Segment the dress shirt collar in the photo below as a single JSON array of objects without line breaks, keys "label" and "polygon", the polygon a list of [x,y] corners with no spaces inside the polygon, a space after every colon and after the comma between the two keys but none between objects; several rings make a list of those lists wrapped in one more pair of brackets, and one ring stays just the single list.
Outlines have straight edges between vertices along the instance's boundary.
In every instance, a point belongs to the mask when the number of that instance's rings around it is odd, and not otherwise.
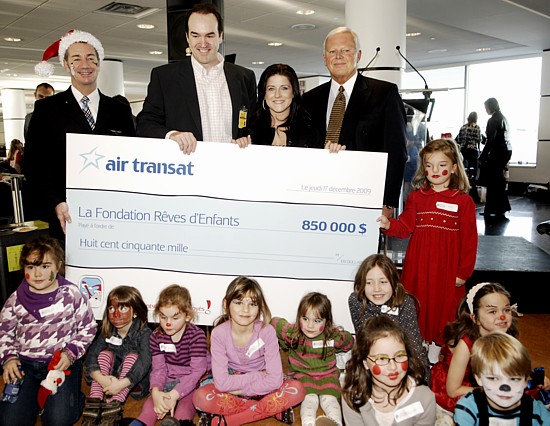
[{"label": "dress shirt collar", "polygon": [[201,77],[205,78],[209,76],[216,76],[223,72],[224,62],[224,57],[218,51],[217,57],[220,62],[216,65],[212,66],[211,68],[207,69],[201,64],[191,55],[191,62],[195,76],[196,77]]},{"label": "dress shirt collar", "polygon": [[331,87],[330,89],[332,98],[335,99],[338,94],[339,88],[341,86],[343,86],[345,91],[346,101],[346,105],[350,97],[357,78],[358,74],[356,71],[355,74],[343,84],[338,84],[335,80],[331,79]]}]

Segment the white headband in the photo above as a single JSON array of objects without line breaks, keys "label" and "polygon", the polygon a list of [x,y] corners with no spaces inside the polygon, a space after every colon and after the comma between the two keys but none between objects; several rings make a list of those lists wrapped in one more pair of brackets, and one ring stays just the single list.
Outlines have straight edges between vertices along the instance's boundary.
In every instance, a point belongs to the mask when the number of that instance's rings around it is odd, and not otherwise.
[{"label": "white headband", "polygon": [[484,282],[478,284],[471,288],[467,294],[466,300],[470,313],[473,314],[474,312],[473,299],[474,301],[475,296],[479,290],[480,289],[486,285],[491,284],[488,282]]}]

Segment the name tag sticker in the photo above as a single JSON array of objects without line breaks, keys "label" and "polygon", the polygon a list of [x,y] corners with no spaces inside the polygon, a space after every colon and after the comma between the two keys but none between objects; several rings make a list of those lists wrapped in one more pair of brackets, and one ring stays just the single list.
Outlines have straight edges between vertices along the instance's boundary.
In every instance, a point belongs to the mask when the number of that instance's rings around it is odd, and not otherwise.
[{"label": "name tag sticker", "polygon": [[[315,349],[323,348],[323,342],[322,340],[312,341],[312,347]],[[328,340],[326,343],[326,347],[334,347],[334,340]]]},{"label": "name tag sticker", "polygon": [[452,212],[458,212],[458,204],[456,204],[441,202],[440,201],[436,203],[436,207],[442,210],[444,210]]},{"label": "name tag sticker", "polygon": [[161,352],[174,353],[176,353],[176,346],[173,344],[160,343],[159,348]]},{"label": "name tag sticker", "polygon": [[382,305],[381,308],[381,312],[386,314],[393,315],[399,315],[399,307],[397,307],[391,308],[386,305]]},{"label": "name tag sticker", "polygon": [[40,309],[39,312],[42,317],[44,317],[55,314],[63,312],[65,308],[62,302],[58,303],[45,308]]},{"label": "name tag sticker", "polygon": [[251,344],[246,353],[246,357],[250,357],[261,348],[265,345],[264,341],[260,338],[255,341],[255,342]]},{"label": "name tag sticker", "polygon": [[111,336],[110,338],[105,339],[106,342],[116,346],[121,346],[123,341],[120,337],[115,336]]},{"label": "name tag sticker", "polygon": [[418,401],[410,405],[404,407],[395,411],[394,416],[397,423],[401,422],[407,419],[409,419],[424,412],[423,405]]}]

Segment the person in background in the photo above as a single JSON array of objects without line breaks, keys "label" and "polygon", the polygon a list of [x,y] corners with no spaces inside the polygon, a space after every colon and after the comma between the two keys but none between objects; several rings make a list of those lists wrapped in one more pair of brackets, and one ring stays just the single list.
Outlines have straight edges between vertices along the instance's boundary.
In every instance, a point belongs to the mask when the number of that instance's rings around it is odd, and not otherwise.
[{"label": "person in background", "polygon": [[407,335],[401,327],[387,316],[383,315],[369,318],[358,332],[350,360],[346,363],[346,375],[343,390],[343,415],[346,426],[394,425],[405,426],[434,426],[436,417],[436,405],[434,395],[423,382],[425,373],[421,361],[417,359],[410,345]]},{"label": "person in background", "polygon": [[469,114],[467,118],[467,123],[461,127],[458,134],[455,139],[459,147],[465,163],[465,168],[471,187],[470,194],[474,200],[479,201],[479,198],[477,194],[476,182],[478,170],[478,161],[480,146],[482,140],[480,127],[477,123],[478,115],[475,111]]},{"label": "person in background", "polygon": [[[339,144],[350,150],[380,152],[386,152],[388,155],[382,213],[388,217],[393,214],[393,209],[398,206],[403,178],[405,163],[407,159],[406,146],[406,127],[407,119],[403,103],[395,84],[362,76],[357,69],[361,54],[359,42],[357,34],[347,27],[339,27],[329,32],[325,39],[323,58],[332,80],[305,93],[303,98],[306,111],[310,114],[313,124],[325,144]],[[337,140],[330,140],[339,131],[333,132],[330,118],[334,102],[343,95],[345,99],[345,111],[341,120],[335,118],[334,122],[339,122],[341,126]]]},{"label": "person in background", "polygon": [[71,75],[71,86],[65,91],[35,103],[35,109],[29,125],[28,138],[26,142],[23,170],[33,194],[37,195],[34,209],[47,219],[51,235],[64,242],[67,222],[71,223],[71,217],[66,199],[66,134],[71,133],[122,136],[135,136],[130,107],[101,93],[97,87],[97,80],[104,57],[104,50],[100,41],[90,33],[76,30],[68,33],[51,46],[58,44],[57,55],[65,70]]},{"label": "person in background", "polygon": [[137,136],[145,137],[173,139],[185,155],[195,151],[197,141],[229,142],[238,137],[238,129],[246,127],[247,115],[254,109],[256,102],[256,79],[253,71],[225,61],[218,49],[223,39],[223,20],[216,6],[210,3],[197,3],[189,12],[186,20],[185,34],[192,57],[153,69],[142,110],[137,117]]},{"label": "person in background", "polygon": [[[53,86],[46,82],[43,82],[36,86],[36,88],[34,92],[35,102],[54,95],[55,93]],[[28,129],[33,112],[29,112],[31,113],[26,114],[24,124],[24,136],[25,142],[27,139]]]},{"label": "person in background", "polygon": [[500,333],[493,333],[479,338],[473,345],[470,365],[476,381],[481,387],[474,389],[465,395],[458,401],[454,415],[454,419],[457,426],[487,426],[495,424],[532,425],[544,426],[550,424],[550,412],[542,402],[534,399],[525,393],[531,370],[531,359],[527,350],[518,340],[508,334]]},{"label": "person in background", "polygon": [[[82,358],[95,336],[97,325],[87,298],[80,291],[78,287],[63,277],[65,253],[56,239],[42,236],[26,243],[21,250],[20,265],[24,272],[24,279],[15,292],[8,297],[0,314],[0,362],[3,368],[3,381],[7,383],[23,379],[16,402],[0,402],[0,426],[35,425],[39,414],[43,426],[71,426],[79,420],[84,403],[84,396],[81,391],[82,375]],[[64,381],[55,394],[48,396],[41,412],[38,399],[41,382],[48,376],[50,360],[60,352],[59,362],[51,367],[55,370],[68,371]]]},{"label": "person in background", "polygon": [[511,208],[506,190],[507,186],[507,180],[508,164],[512,155],[512,146],[510,140],[510,128],[507,119],[501,112],[498,101],[494,98],[490,98],[485,101],[485,108],[487,113],[491,116],[488,121],[486,129],[487,141],[483,150],[479,158],[481,170],[480,180],[487,189],[485,208],[483,214],[486,219],[501,219],[505,218],[505,213],[511,210]]},{"label": "person in background", "polygon": [[6,160],[0,163],[0,172],[4,173],[8,173],[19,174],[22,172],[21,165],[24,153],[24,146],[22,142],[17,139],[13,139],[10,144],[10,147],[7,156]]}]

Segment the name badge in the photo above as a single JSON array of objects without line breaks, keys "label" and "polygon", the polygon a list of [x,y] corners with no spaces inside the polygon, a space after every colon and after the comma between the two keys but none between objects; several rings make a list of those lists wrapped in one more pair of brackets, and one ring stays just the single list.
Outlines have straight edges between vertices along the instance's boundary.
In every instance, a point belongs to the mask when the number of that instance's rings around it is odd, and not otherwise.
[{"label": "name badge", "polygon": [[[316,349],[323,348],[323,342],[322,340],[312,341],[312,347]],[[334,340],[328,340],[326,343],[326,347],[334,347]]]},{"label": "name badge", "polygon": [[255,342],[251,344],[246,353],[246,356],[250,358],[252,355],[265,345],[264,341],[260,338],[255,341]]},{"label": "name badge", "polygon": [[442,210],[450,211],[453,212],[457,212],[458,210],[458,204],[447,203],[443,202],[437,202],[436,205],[436,207]]},{"label": "name badge", "polygon": [[382,305],[381,308],[381,312],[386,314],[393,315],[399,315],[399,307],[397,307],[391,308],[386,305]]},{"label": "name badge", "polygon": [[518,423],[516,423],[516,419],[512,419],[492,418],[492,416],[489,420],[489,426],[514,426]]},{"label": "name badge", "polygon": [[247,119],[247,110],[244,106],[240,108],[239,115],[239,129],[244,128],[246,127]]},{"label": "name badge", "polygon": [[116,346],[121,346],[123,341],[120,337],[116,336],[112,336],[109,338],[105,339],[106,342]]},{"label": "name badge", "polygon": [[176,353],[176,347],[174,344],[168,343],[160,343],[159,346],[160,351],[163,352],[172,353]]},{"label": "name badge", "polygon": [[45,317],[51,315],[63,312],[65,308],[62,302],[59,302],[54,305],[48,306],[50,307],[43,308],[39,310],[41,317]]},{"label": "name badge", "polygon": [[407,419],[411,418],[424,412],[422,404],[418,401],[410,405],[404,407],[395,411],[394,416],[397,423],[401,422]]}]

